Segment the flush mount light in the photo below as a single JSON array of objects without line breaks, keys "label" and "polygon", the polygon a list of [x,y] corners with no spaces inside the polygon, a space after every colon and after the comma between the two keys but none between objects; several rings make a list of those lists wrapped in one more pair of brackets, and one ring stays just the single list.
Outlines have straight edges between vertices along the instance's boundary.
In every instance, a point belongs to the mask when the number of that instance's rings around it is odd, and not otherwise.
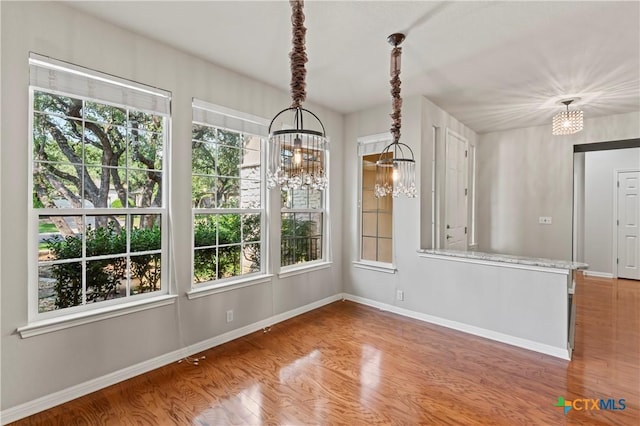
[{"label": "flush mount light", "polygon": [[582,130],[583,130],[583,110],[569,110],[569,105],[577,99],[567,99],[560,102],[566,106],[566,110],[559,113],[554,116],[552,122],[552,135],[567,135],[574,134]]},{"label": "flush mount light", "polygon": [[393,120],[391,129],[392,143],[384,148],[376,164],[376,182],[373,194],[378,198],[390,195],[396,197],[404,195],[410,198],[416,197],[417,193],[415,181],[415,161],[413,152],[409,146],[399,142],[401,126],[401,113],[402,99],[400,95],[401,82],[399,77],[401,64],[401,50],[400,44],[405,40],[405,34],[396,33],[389,36],[387,40],[393,47],[391,54],[391,76],[392,112],[391,116]]},{"label": "flush mount light", "polygon": [[[291,189],[308,188],[322,190],[327,187],[328,181],[325,168],[328,145],[324,127],[319,118],[312,112],[303,108],[302,104],[306,98],[306,67],[307,57],[305,49],[305,41],[306,29],[304,25],[303,0],[290,0],[292,11],[292,50],[290,54],[291,64],[291,93],[293,102],[291,106],[279,112],[272,120],[269,127],[269,142],[267,170],[267,187],[271,189],[278,186],[284,189]],[[286,122],[282,121],[288,117],[292,121]]]}]

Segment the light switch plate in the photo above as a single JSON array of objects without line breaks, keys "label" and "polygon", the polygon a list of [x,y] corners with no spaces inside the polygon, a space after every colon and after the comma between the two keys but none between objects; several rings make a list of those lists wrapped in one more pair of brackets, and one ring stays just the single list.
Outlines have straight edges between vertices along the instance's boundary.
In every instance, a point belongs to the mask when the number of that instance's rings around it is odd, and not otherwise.
[{"label": "light switch plate", "polygon": [[541,217],[543,216],[539,217],[539,224],[548,224],[546,225],[552,224],[552,217]]}]

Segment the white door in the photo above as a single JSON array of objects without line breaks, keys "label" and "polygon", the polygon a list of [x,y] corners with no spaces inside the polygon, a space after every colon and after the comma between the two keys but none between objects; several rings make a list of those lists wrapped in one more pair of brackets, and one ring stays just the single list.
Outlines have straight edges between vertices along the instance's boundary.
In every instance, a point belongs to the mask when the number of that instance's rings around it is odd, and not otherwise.
[{"label": "white door", "polygon": [[617,200],[618,198],[617,237],[617,277],[623,278],[640,280],[640,237],[639,233],[640,211],[639,192],[640,172],[636,171],[627,171],[625,172],[618,172],[618,189]]},{"label": "white door", "polygon": [[467,250],[467,230],[468,223],[467,219],[468,215],[467,204],[467,140],[453,132],[447,129],[445,147],[446,166],[445,171],[445,227],[444,232],[445,238],[444,245],[445,249]]}]

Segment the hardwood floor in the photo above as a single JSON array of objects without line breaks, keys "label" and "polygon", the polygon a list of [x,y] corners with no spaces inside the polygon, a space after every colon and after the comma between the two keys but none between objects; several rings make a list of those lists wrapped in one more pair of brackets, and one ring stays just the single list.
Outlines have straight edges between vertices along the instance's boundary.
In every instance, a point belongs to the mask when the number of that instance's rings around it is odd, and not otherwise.
[{"label": "hardwood floor", "polygon": [[[259,332],[204,352],[205,359],[197,366],[185,362],[172,364],[19,421],[14,425],[150,425],[289,424],[456,424],[555,425],[559,424],[620,425],[639,425],[640,419],[640,282],[584,278],[579,281],[576,294],[577,312],[576,345],[573,362],[569,362],[406,318],[350,302],[337,302],[279,324],[266,333]],[[555,407],[559,396],[567,399],[625,399],[625,410],[578,410],[582,404],[564,414],[562,407]]]}]

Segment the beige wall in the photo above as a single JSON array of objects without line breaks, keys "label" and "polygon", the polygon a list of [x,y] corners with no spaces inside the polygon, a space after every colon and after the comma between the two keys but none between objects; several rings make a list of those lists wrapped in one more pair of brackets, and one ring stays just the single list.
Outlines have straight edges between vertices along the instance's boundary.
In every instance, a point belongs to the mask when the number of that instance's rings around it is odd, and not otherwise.
[{"label": "beige wall", "polygon": [[[640,137],[640,112],[585,119],[584,130],[574,135],[566,136],[552,136],[550,125],[483,134],[479,138],[477,157],[478,165],[478,237],[480,250],[508,254],[570,260],[572,255],[573,151],[573,145],[636,138]],[[552,216],[552,225],[542,225],[538,223],[539,216]]]}]

